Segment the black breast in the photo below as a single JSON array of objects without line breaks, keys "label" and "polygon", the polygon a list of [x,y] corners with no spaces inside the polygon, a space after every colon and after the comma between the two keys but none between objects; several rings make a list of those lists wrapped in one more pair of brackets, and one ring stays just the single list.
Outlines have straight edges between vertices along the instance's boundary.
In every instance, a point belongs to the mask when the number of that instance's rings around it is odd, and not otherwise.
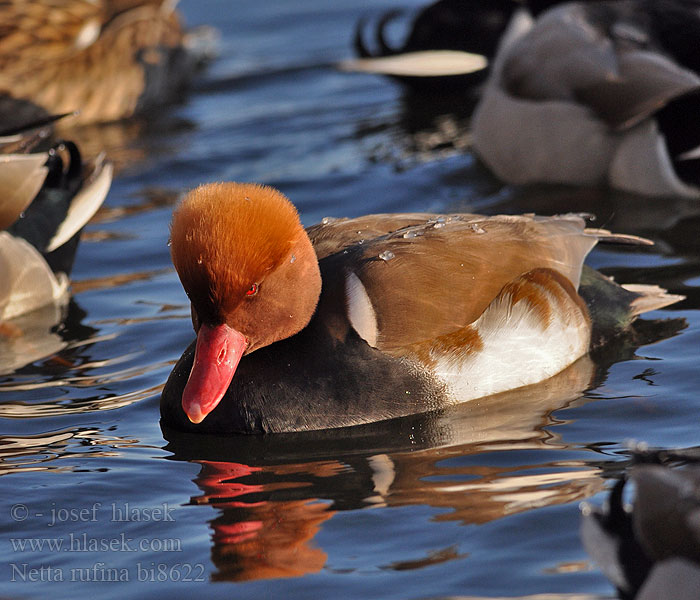
[{"label": "black breast", "polygon": [[181,407],[181,396],[191,368],[194,350],[194,342],[184,353],[169,377],[161,398],[161,417],[164,425],[180,430],[205,433],[254,433],[313,430],[354,425],[427,411],[442,406],[444,396],[438,384],[422,372],[415,370],[406,362],[386,355],[370,346],[351,329],[343,340],[336,339],[318,319],[314,318],[307,328],[295,336],[256,351],[242,359],[229,389],[217,407],[198,426],[190,423]]}]

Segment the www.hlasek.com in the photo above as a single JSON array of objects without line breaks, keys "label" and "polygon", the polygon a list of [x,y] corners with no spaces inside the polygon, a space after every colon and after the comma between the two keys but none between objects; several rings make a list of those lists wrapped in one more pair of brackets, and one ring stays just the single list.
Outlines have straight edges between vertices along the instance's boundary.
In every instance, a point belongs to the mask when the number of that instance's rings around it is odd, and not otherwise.
[{"label": "www.hlasek.com", "polygon": [[85,533],[78,533],[70,532],[67,536],[63,537],[44,538],[40,537],[30,538],[9,538],[13,552],[139,552],[183,552],[180,538],[144,538],[136,539],[128,537],[123,532],[112,538],[90,537]]}]

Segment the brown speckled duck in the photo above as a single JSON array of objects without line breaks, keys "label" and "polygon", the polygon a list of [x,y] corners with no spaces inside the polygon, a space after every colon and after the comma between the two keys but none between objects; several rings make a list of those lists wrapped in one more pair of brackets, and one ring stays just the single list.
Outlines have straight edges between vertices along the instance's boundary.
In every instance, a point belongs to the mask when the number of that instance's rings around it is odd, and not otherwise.
[{"label": "brown speckled duck", "polygon": [[80,112],[79,118],[81,123],[110,121],[125,118],[173,100],[199,67],[210,58],[212,43],[210,29],[187,33],[182,28],[172,2],[165,0],[60,0],[42,1],[9,0],[0,4],[0,89],[14,98],[30,100],[50,113]]}]

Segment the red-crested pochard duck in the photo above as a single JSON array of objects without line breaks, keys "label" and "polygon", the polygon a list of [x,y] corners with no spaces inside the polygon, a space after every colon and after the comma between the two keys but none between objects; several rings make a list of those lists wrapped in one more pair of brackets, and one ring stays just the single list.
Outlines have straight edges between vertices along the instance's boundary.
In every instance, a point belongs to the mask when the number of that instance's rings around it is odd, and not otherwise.
[{"label": "red-crested pochard duck", "polygon": [[161,398],[162,424],[176,429],[206,433],[300,431],[354,425],[422,412],[524,386],[549,378],[587,353],[592,346],[623,330],[639,314],[682,299],[655,286],[618,285],[594,271],[582,269],[584,258],[600,238],[642,244],[642,239],[584,227],[584,219],[575,214],[554,217],[404,214],[379,214],[350,219],[328,220],[304,230],[294,206],[278,190],[255,184],[221,183],[204,185],[190,192],[175,210],[171,226],[171,256],[189,300],[197,339],[185,352],[168,379]]}]

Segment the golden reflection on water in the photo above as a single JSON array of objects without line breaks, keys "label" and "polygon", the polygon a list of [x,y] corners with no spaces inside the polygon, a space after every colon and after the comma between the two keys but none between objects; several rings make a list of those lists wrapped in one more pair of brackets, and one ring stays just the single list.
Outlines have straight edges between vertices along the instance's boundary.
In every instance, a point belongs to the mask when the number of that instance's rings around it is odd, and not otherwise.
[{"label": "golden reflection on water", "polygon": [[142,446],[139,440],[111,435],[96,428],[72,430],[68,429],[31,435],[0,435],[0,475],[39,471],[70,472],[76,469],[74,465],[64,464],[66,459],[91,457],[92,458],[119,456],[119,449]]},{"label": "golden reflection on water", "polygon": [[61,305],[50,304],[4,323],[0,333],[0,375],[14,372],[25,365],[56,353],[67,347],[68,342],[55,332],[55,328],[65,316],[65,306]]},{"label": "golden reflection on water", "polygon": [[[213,543],[212,560],[218,569],[212,579],[219,581],[236,581],[299,576],[320,571],[327,559],[326,553],[315,547],[311,541],[320,529],[320,525],[335,514],[326,503],[310,498],[277,502],[251,501],[247,496],[262,493],[266,494],[303,487],[310,487],[310,483],[274,482],[263,485],[239,483],[238,479],[263,470],[242,464],[211,461],[198,461],[203,466],[196,481],[205,494],[192,498],[194,504],[212,503],[225,510],[211,522]],[[319,463],[280,466],[271,469],[277,475],[312,471],[322,477],[331,477],[345,469],[330,460]]]},{"label": "golden reflection on water", "polygon": [[[14,320],[0,330],[0,374],[5,375],[0,381],[0,418],[15,419],[33,419],[122,408],[160,394],[166,377],[159,377],[157,384],[133,389],[134,385],[126,386],[129,391],[114,390],[114,384],[125,384],[158,371],[168,372],[176,360],[143,361],[143,351],[131,352],[107,358],[98,358],[99,354],[87,351],[88,347],[119,339],[123,328],[156,321],[189,320],[189,309],[183,305],[141,301],[136,304],[147,304],[154,315],[94,320],[88,326],[82,323],[84,313],[74,300],[69,307],[49,306]],[[144,271],[72,282],[73,292],[78,293],[117,287],[158,277],[171,269],[154,269]],[[41,369],[42,375],[37,377],[36,369]]]},{"label": "golden reflection on water", "polygon": [[130,284],[131,283],[141,281],[149,281],[172,270],[169,268],[162,268],[114,275],[77,281],[73,281],[71,287],[74,294],[79,294],[83,292],[114,288]]},{"label": "golden reflection on water", "polygon": [[[332,497],[334,488],[343,489],[342,477],[347,468],[339,462],[333,467],[339,479],[322,485],[308,481],[319,476],[316,463],[310,464],[301,481],[276,481],[280,477],[278,465],[260,468],[242,464],[199,461],[203,468],[194,482],[205,492],[192,500],[194,504],[210,503],[217,508],[218,515],[210,521],[212,546],[211,556],[216,569],[212,579],[238,581],[268,578],[294,577],[317,572],[326,565],[327,555],[314,540],[323,523],[336,515],[333,503],[317,495],[321,490]],[[459,521],[463,524],[482,524],[508,515],[538,507],[558,505],[579,501],[603,489],[603,480],[598,469],[587,467],[583,461],[520,466],[513,468],[462,467],[446,469],[438,465],[443,456],[439,449],[420,451],[420,458],[425,464],[432,463],[432,469],[422,476],[411,471],[412,464],[405,453],[389,456],[394,472],[388,486],[376,485],[370,468],[363,483],[365,501],[348,508],[365,508],[378,505],[377,498],[381,493],[382,505],[390,507],[425,505],[450,511],[439,511],[432,518],[436,521]],[[388,569],[407,570],[460,558],[456,550],[448,548],[421,559],[386,565]],[[453,477],[451,482],[426,482],[430,476]],[[356,465],[352,480],[356,478],[366,465]],[[526,474],[531,469],[549,471],[538,475]],[[459,481],[467,477],[472,480],[468,483]]]},{"label": "golden reflection on water", "polygon": [[[60,334],[61,324],[65,321],[68,308],[64,303],[48,305],[6,322],[0,324],[0,375],[11,374],[31,363],[53,356],[60,361],[59,353],[116,338],[118,334],[93,335],[76,340],[69,340]],[[150,281],[172,271],[172,268],[161,268],[87,279],[71,282],[71,290],[74,296],[86,292],[118,288],[135,282]],[[164,321],[174,319],[190,319],[189,307],[182,305],[160,304],[160,313],[183,311],[183,314],[162,314],[154,316],[105,319],[98,321],[93,321],[92,325],[97,326],[106,324],[124,326],[153,321]],[[54,382],[37,382],[35,386],[54,385]],[[118,356],[108,362],[114,363],[124,359]],[[33,388],[13,388],[17,390]],[[95,364],[90,366],[104,366]],[[0,391],[4,388],[0,384]]]},{"label": "golden reflection on water", "polygon": [[269,502],[249,508],[243,521],[235,511],[224,511],[218,518],[211,522],[213,543],[211,557],[217,570],[211,578],[215,581],[245,581],[263,579],[296,577],[319,572],[326,564],[327,554],[311,542],[320,529],[322,523],[331,518],[336,512],[328,509],[328,505],[311,499]]},{"label": "golden reflection on water", "polygon": [[[225,500],[215,504],[220,514],[209,522],[212,530],[212,560],[217,569],[212,579],[239,581],[267,578],[294,577],[317,572],[325,565],[328,555],[313,541],[323,523],[333,517],[337,512],[328,501],[314,496],[314,487],[309,485],[305,495],[300,486],[288,485],[290,499],[258,500],[273,495],[280,496],[282,488],[273,489],[275,484],[247,484],[235,477],[213,482],[212,473],[225,474],[227,465],[203,461],[201,474],[195,481],[206,493],[200,498]],[[569,503],[589,497],[604,487],[598,469],[587,468],[583,462],[560,471],[538,476],[519,475],[530,468],[558,470],[561,464],[530,465],[508,470],[508,477],[497,470],[479,477],[478,469],[462,468],[459,475],[479,478],[470,485],[448,486],[428,483],[410,474],[409,467],[400,460],[395,460],[396,478],[384,493],[385,506],[426,505],[436,508],[450,508],[451,512],[436,514],[434,521],[459,520],[464,524],[480,524],[531,508]],[[387,565],[389,569],[408,570],[462,557],[456,550],[448,548],[422,559]],[[422,459],[433,461],[435,475],[442,471],[437,465],[440,454],[427,452]],[[271,467],[263,469],[266,476],[275,469]],[[366,492],[374,491],[369,480]],[[243,473],[245,465],[239,465],[239,473]]]},{"label": "golden reflection on water", "polygon": [[428,552],[424,558],[414,560],[393,562],[382,568],[388,570],[403,571],[417,569],[467,557],[468,555],[464,553],[459,553],[455,546],[450,547],[439,550]]},{"label": "golden reflection on water", "polygon": [[[72,398],[68,405],[64,395],[59,394],[54,398],[34,403],[29,403],[14,401],[8,401],[0,404],[0,418],[17,419],[44,418],[65,415],[118,409],[160,394],[164,384],[152,386],[122,394],[108,394],[104,397]],[[11,390],[12,386],[4,385],[0,387],[0,392]],[[163,365],[155,365],[141,371],[145,373]],[[104,381],[113,381],[106,377],[100,377]],[[91,387],[88,383],[82,382],[87,387]],[[27,385],[22,389],[30,389]],[[64,382],[60,385],[70,385]],[[97,377],[91,380],[96,381]]]}]

